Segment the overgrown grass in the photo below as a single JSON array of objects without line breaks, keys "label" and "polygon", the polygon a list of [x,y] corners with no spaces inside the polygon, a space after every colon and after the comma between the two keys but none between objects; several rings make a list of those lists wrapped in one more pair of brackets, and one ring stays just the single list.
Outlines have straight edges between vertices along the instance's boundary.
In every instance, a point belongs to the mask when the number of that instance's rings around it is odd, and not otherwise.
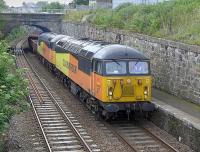
[{"label": "overgrown grass", "polygon": [[[86,15],[90,15],[88,22],[100,27],[117,28],[127,30],[134,32],[145,34],[153,36],[185,42],[186,43],[200,45],[200,0],[172,0],[170,1],[156,4],[152,5],[136,5],[128,3],[124,4],[113,10],[105,9],[100,9],[93,11],[89,11]],[[66,20],[73,21],[81,21],[81,19],[85,14],[85,12],[79,11],[77,12],[71,12],[67,14]]]},{"label": "overgrown grass", "polygon": [[7,51],[8,46],[6,42],[4,41],[0,41],[0,132],[4,130],[8,123],[12,115],[18,112],[25,110],[28,106],[27,102],[26,101],[26,97],[28,94],[27,84],[27,80],[22,79],[22,74],[23,70],[21,69],[15,69],[15,64],[14,57],[10,55]]},{"label": "overgrown grass", "polygon": [[28,84],[27,80],[22,77],[23,71],[25,70],[21,69],[16,69],[15,66],[15,57],[8,53],[7,50],[9,46],[8,41],[9,43],[18,39],[24,35],[25,33],[25,29],[23,28],[15,28],[5,39],[7,40],[0,40],[0,134],[7,127],[10,119],[13,115],[21,111],[22,111],[26,110],[29,106],[26,100],[26,98],[28,94]]},{"label": "overgrown grass", "polygon": [[77,22],[81,22],[84,17],[92,13],[93,12],[85,10],[83,11],[78,11],[70,10],[72,11],[68,11],[65,16],[64,19],[65,20],[75,22],[79,21]]},{"label": "overgrown grass", "polygon": [[8,34],[5,38],[5,39],[9,44],[16,40],[20,40],[18,39],[22,38],[28,34],[28,32],[25,27],[21,26],[19,27],[14,28],[9,34],[8,32]]}]

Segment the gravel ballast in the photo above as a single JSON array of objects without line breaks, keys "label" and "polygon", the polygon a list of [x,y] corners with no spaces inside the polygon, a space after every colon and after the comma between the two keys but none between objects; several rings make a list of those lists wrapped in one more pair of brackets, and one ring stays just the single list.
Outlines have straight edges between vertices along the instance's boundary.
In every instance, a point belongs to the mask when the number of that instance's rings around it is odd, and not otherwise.
[{"label": "gravel ballast", "polygon": [[[62,100],[66,105],[73,115],[80,123],[94,142],[99,147],[101,151],[106,152],[131,152],[132,150],[123,142],[119,139],[117,137],[111,130],[104,125],[106,122],[102,123],[102,121],[100,120],[92,113],[75,97],[70,93],[68,89],[64,87],[60,81],[54,76],[49,71],[36,57],[34,54],[29,53],[28,58],[36,70],[39,74],[41,78],[43,78],[46,84],[51,87]],[[31,107],[28,111],[17,115],[12,118],[10,122],[10,127],[7,133],[5,142],[4,151],[9,152],[46,152],[44,140],[41,133]],[[192,150],[188,147],[180,143],[173,137],[150,122],[143,125],[149,130],[166,141],[177,149],[182,152],[192,152]]]},{"label": "gravel ballast", "polygon": [[[110,152],[114,151],[127,152],[131,151],[131,149],[125,144],[113,135],[111,131],[102,124],[84,105],[69,92],[67,88],[65,88],[59,80],[49,72],[47,68],[37,59],[36,55],[30,53],[29,52],[28,57],[30,61],[36,70],[49,86],[52,87],[57,94],[65,103],[69,108],[73,114],[87,131],[97,145],[100,147],[101,151]],[[192,151],[186,146],[180,143],[174,138],[173,137],[157,127],[153,124],[149,123],[146,127],[159,136],[160,136],[169,143],[171,144],[182,152],[187,152]]]},{"label": "gravel ballast", "polygon": [[43,138],[40,131],[38,127],[38,124],[32,111],[32,109],[31,107],[28,111],[17,115],[12,118],[10,122],[10,127],[8,132],[7,137],[8,138],[5,143],[5,151],[12,152],[40,152],[45,151],[45,146],[43,142]]}]

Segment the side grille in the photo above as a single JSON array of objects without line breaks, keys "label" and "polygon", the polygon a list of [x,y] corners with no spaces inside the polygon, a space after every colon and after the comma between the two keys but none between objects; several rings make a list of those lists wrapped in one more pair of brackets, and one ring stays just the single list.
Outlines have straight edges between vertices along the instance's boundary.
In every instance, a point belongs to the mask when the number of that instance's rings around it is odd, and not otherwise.
[{"label": "side grille", "polygon": [[125,96],[134,96],[134,87],[131,85],[125,85],[124,87],[123,85],[123,90],[122,95]]}]

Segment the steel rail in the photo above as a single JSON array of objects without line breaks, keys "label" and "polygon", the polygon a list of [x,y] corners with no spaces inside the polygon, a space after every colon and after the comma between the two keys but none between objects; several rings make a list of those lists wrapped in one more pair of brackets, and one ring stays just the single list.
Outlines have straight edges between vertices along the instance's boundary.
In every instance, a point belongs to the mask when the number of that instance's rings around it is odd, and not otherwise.
[{"label": "steel rail", "polygon": [[114,134],[122,141],[127,145],[135,152],[139,152],[141,151],[137,149],[136,146],[137,145],[133,145],[128,142],[124,137],[123,139],[123,136],[119,133],[118,132],[115,128],[111,127],[113,126],[107,123],[103,122],[105,120],[101,121],[101,123],[102,123]]},{"label": "steel rail", "polygon": [[47,87],[45,83],[42,81],[40,77],[30,63],[24,54],[23,55],[27,62],[29,66],[40,82],[46,90],[52,99],[53,99],[54,103],[56,106],[60,111],[63,116],[64,119],[67,120],[67,121],[70,126],[70,127],[75,133],[78,137],[81,142],[86,149],[87,151],[92,152],[91,148],[89,146],[83,138],[79,132],[73,124],[71,120],[69,118],[65,113],[64,111],[59,104],[50,91]]},{"label": "steel rail", "polygon": [[[75,127],[72,122],[61,107],[51,92],[47,87],[45,83],[43,82],[38,74],[32,66],[25,55],[23,54],[24,57],[27,62],[27,63],[32,71],[36,76],[42,85],[48,93],[52,99],[53,99],[54,103],[59,110],[64,119],[67,121],[71,128],[76,134],[79,138],[79,139],[82,143],[85,148],[90,152],[92,152],[92,151],[88,145],[82,137],[78,131]],[[120,139],[134,151],[137,152],[141,151],[137,148],[137,145],[133,144],[128,141],[113,127],[109,124],[105,123],[103,124],[105,125]],[[170,150],[171,151],[176,152],[180,152],[177,150],[162,139],[147,129],[147,128],[139,126],[145,131],[145,132],[155,139],[155,141],[159,142],[162,146]],[[29,72],[27,72],[30,82],[35,92],[38,97],[39,98],[39,94],[40,94],[38,89],[33,80],[31,77]],[[34,108],[34,112],[36,113],[36,117],[37,117],[40,127],[43,132],[43,136],[46,137],[45,139],[46,140],[47,140],[46,142],[48,142],[48,139],[47,138],[43,130],[42,125],[39,121],[40,121],[36,111],[33,103],[30,97],[31,103]],[[50,148],[50,144],[48,147]],[[43,98],[39,99],[39,100],[40,100]]]},{"label": "steel rail", "polygon": [[[52,152],[51,148],[46,135],[43,128],[40,120],[35,107],[32,100],[30,96],[29,95],[29,99],[33,108],[33,110],[34,112],[39,125],[42,132],[42,134],[45,140],[46,144],[48,148],[48,151],[51,152]],[[33,88],[33,89],[36,94],[36,95],[39,99],[40,100],[39,96],[37,95],[39,95],[37,91],[35,90],[36,88],[34,87],[36,87],[33,83],[33,81],[31,77],[30,76],[29,72],[25,71],[27,72],[25,72],[28,77],[29,81],[29,82]],[[19,61],[20,61],[22,65],[26,66],[26,65],[22,60],[20,56]]]},{"label": "steel rail", "polygon": [[156,139],[157,139],[157,141],[161,142],[162,145],[170,150],[174,152],[180,152],[178,150],[173,147],[168,143],[159,137],[155,134],[148,130],[147,128],[143,127],[142,127],[146,132]]},{"label": "steel rail", "polygon": [[[165,141],[150,131],[146,128],[142,126],[140,125],[142,124],[138,125],[136,125],[145,131],[143,132],[145,132],[149,135],[156,141],[165,148],[171,152],[178,152],[180,151],[176,149],[169,144]],[[129,145],[130,148],[136,152],[140,152],[142,151],[138,149],[136,144],[131,143],[123,137],[124,136],[120,134],[122,133],[118,133],[120,132],[112,126],[113,125],[108,123],[102,122],[105,126],[109,128],[111,132],[112,132],[124,142],[128,145]]]},{"label": "steel rail", "polygon": [[49,143],[46,135],[42,126],[41,122],[37,113],[34,105],[32,100],[30,96],[29,95],[29,99],[33,108],[35,114],[38,122],[41,130],[44,138],[45,138],[46,146],[47,144],[48,150],[50,152],[52,152],[51,147]]},{"label": "steel rail", "polygon": [[[38,97],[40,103],[43,103],[43,99],[40,93],[39,94],[39,89],[38,91],[37,87],[34,82],[31,76],[29,71],[25,71],[26,75],[27,73],[28,79],[31,81],[29,81],[33,88],[35,92]],[[23,65],[24,63],[24,66],[26,66],[25,62],[22,61],[24,60],[20,60]]]},{"label": "steel rail", "polygon": [[122,141],[126,144],[135,152],[139,152],[141,151],[136,148],[138,146],[130,144],[124,137],[123,139],[123,137],[119,132],[118,134],[117,130],[112,128],[112,130]]}]

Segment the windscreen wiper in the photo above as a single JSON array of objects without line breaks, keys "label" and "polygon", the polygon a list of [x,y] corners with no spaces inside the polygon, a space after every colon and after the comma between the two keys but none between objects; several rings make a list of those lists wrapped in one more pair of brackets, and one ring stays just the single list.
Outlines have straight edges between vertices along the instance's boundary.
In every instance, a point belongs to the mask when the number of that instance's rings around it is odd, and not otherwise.
[{"label": "windscreen wiper", "polygon": [[113,61],[119,65],[121,66],[119,62],[117,60],[113,59],[111,60]]},{"label": "windscreen wiper", "polygon": [[142,60],[138,59],[134,66],[136,66],[138,63],[139,62]]}]

